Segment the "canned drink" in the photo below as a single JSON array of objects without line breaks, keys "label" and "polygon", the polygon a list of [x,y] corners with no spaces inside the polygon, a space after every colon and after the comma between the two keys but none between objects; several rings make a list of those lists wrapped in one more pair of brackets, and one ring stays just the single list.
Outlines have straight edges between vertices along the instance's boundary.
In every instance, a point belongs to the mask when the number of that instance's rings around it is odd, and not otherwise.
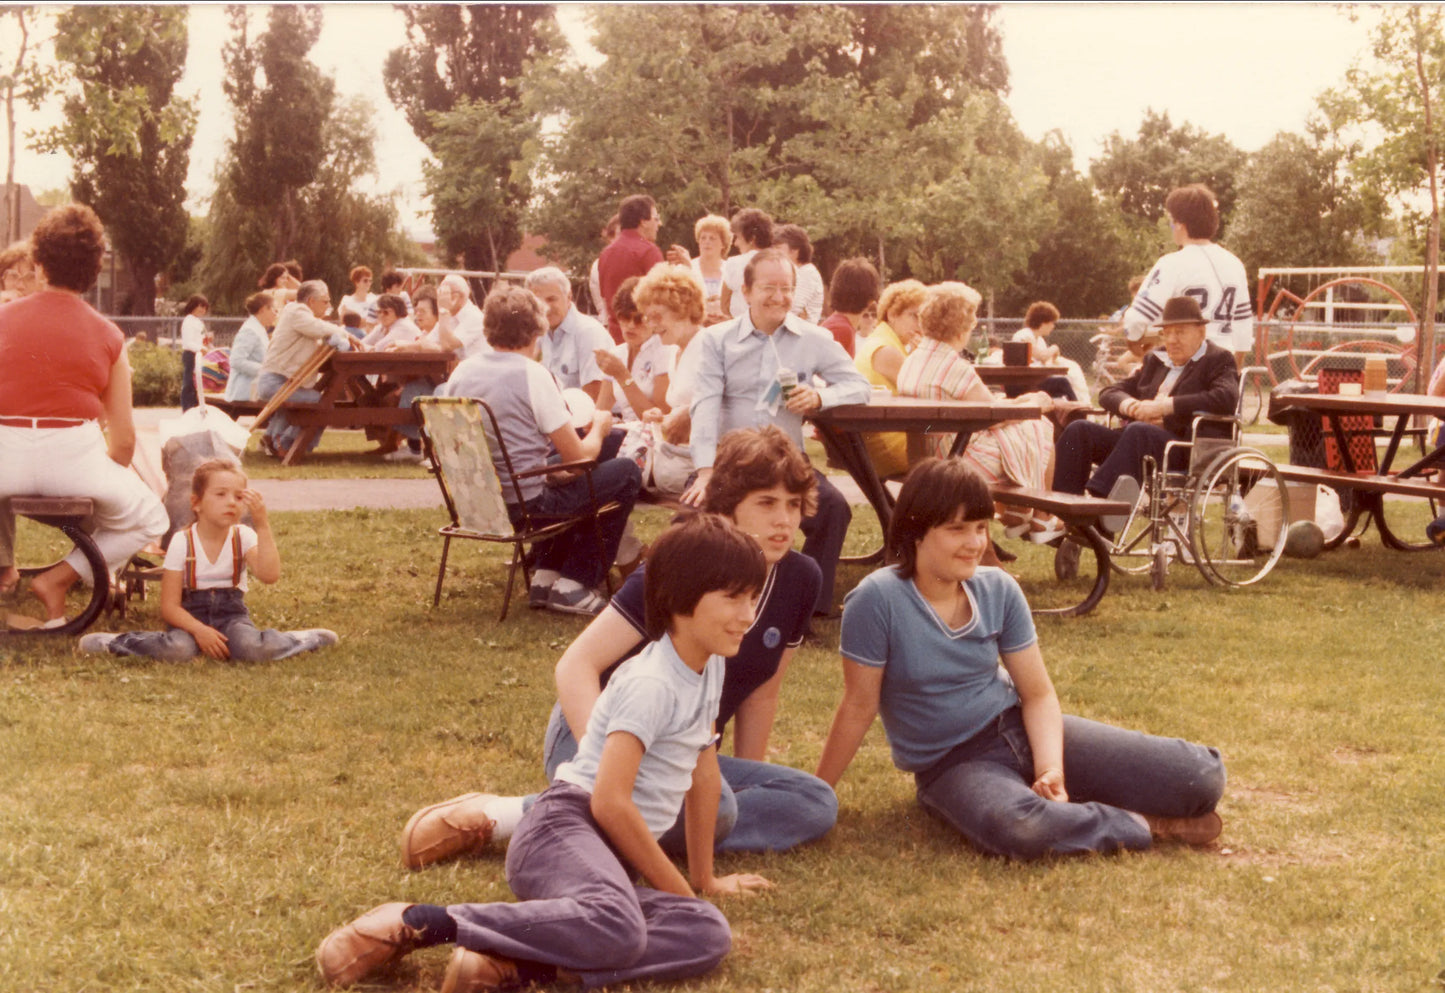
[{"label": "canned drink", "polygon": [[786,401],[789,397],[791,393],[798,385],[798,377],[796,372],[790,369],[784,368],[779,368],[777,375],[777,381],[780,387],[782,398]]}]

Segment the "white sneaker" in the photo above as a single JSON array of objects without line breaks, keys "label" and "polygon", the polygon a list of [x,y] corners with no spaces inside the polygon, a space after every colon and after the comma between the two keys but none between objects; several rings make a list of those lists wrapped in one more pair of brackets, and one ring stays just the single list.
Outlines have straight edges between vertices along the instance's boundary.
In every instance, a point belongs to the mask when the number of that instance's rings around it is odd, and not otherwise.
[{"label": "white sneaker", "polygon": [[118,635],[114,633],[90,633],[81,637],[77,646],[77,651],[81,653],[105,653],[109,651],[109,645]]},{"label": "white sneaker", "polygon": [[386,454],[382,456],[384,461],[396,463],[420,463],[424,458],[423,454],[419,451],[412,451],[408,446],[403,446],[392,452]]}]

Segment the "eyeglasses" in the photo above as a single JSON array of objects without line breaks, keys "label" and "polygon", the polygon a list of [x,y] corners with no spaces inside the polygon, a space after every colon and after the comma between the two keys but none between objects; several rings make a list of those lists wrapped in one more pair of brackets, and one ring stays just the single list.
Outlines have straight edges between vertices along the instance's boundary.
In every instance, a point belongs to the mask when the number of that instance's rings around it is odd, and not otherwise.
[{"label": "eyeglasses", "polygon": [[794,291],[794,287],[790,285],[776,284],[759,284],[752,287],[753,291],[757,292],[766,297],[775,295],[790,296]]}]

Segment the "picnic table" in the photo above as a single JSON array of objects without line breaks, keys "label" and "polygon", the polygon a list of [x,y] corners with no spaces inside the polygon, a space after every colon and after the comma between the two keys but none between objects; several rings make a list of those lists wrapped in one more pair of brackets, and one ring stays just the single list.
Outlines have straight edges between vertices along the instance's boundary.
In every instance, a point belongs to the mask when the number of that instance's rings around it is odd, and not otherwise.
[{"label": "picnic table", "polygon": [[927,400],[875,393],[870,403],[843,405],[815,412],[809,416],[830,458],[849,473],[877,514],[884,535],[888,534],[894,498],[877,474],[866,447],[866,434],[873,432],[904,432],[910,435],[910,464],[922,449],[922,436],[927,433],[957,432],[951,454],[958,455],[964,451],[973,433],[1001,422],[1041,417],[1043,409],[1037,404],[1002,401],[987,402]]},{"label": "picnic table", "polygon": [[[286,402],[282,407],[288,420],[304,429],[283,459],[284,464],[291,465],[303,458],[313,438],[327,427],[377,429],[416,424],[412,409],[396,406],[396,391],[384,388],[385,381],[400,386],[420,378],[433,387],[445,381],[454,358],[451,352],[417,351],[390,351],[372,352],[334,352],[320,368],[320,377],[315,387],[322,395],[316,403]],[[259,401],[229,401],[208,396],[206,402],[234,418],[260,412],[266,405]],[[375,385],[369,377],[377,377]]]},{"label": "picnic table", "polygon": [[1045,379],[1058,376],[1067,376],[1069,370],[1065,366],[1035,365],[1012,366],[1008,365],[977,364],[973,367],[982,381],[991,388],[1014,389],[1021,393],[1037,389]]},{"label": "picnic table", "polygon": [[[1280,465],[1280,473],[1289,481],[1325,484],[1352,495],[1344,529],[1328,547],[1334,547],[1354,532],[1361,516],[1365,516],[1365,529],[1372,520],[1385,546],[1397,550],[1423,550],[1436,547],[1425,539],[1405,540],[1391,530],[1386,520],[1384,496],[1395,495],[1426,499],[1436,514],[1445,498],[1445,486],[1440,483],[1445,467],[1445,447],[1435,449],[1402,469],[1393,467],[1414,415],[1426,414],[1445,419],[1445,398],[1420,395],[1375,393],[1360,395],[1275,393],[1271,398],[1270,414],[1292,409],[1319,414],[1335,443],[1339,467]],[[1395,417],[1384,454],[1372,465],[1360,465],[1353,446],[1368,438],[1369,454],[1375,454],[1374,419]],[[1362,430],[1360,422],[1371,426]]]}]

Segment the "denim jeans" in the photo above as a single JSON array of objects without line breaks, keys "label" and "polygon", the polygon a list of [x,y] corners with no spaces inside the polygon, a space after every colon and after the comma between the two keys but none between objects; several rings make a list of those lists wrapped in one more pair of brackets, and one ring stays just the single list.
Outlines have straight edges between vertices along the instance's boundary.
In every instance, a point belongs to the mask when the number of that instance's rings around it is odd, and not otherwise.
[{"label": "denim jeans", "polygon": [[[300,435],[302,429],[289,423],[282,409],[277,409],[271,416],[266,426],[266,433],[278,452],[285,453]],[[256,387],[257,399],[263,402],[269,400],[290,378],[272,371],[260,374]],[[316,403],[322,395],[317,389],[297,388],[290,396],[287,402],[306,403]],[[306,450],[309,454],[319,442],[322,432],[318,431]]]},{"label": "denim jeans", "polygon": [[[535,568],[552,569],[588,588],[595,588],[601,583],[616,556],[618,547],[641,485],[641,472],[633,461],[615,458],[599,463],[592,473],[592,489],[599,505],[617,500],[619,507],[588,522],[572,527],[557,537],[535,543]],[[586,478],[579,477],[559,486],[549,486],[526,504],[532,515],[563,517],[574,515],[585,509],[589,502],[589,485]],[[520,511],[508,505],[515,524],[520,520]],[[602,545],[599,559],[598,534]]]},{"label": "denim jeans", "polygon": [[1065,786],[1069,802],[1046,800],[1033,792],[1033,759],[1019,708],[1012,707],[929,769],[915,775],[919,804],[958,830],[971,844],[985,852],[1025,861],[1053,854],[1147,849],[1151,842],[1149,829],[1130,813],[1178,818],[1198,816],[1213,810],[1224,790],[1225,772],[1218,750],[1175,739],[1156,737],[1066,715],[1063,720]]},{"label": "denim jeans", "polygon": [[451,905],[446,910],[457,923],[457,944],[468,949],[578,971],[585,989],[639,979],[673,980],[703,974],[715,968],[731,948],[731,932],[724,915],[708,901],[634,885],[631,868],[622,862],[590,814],[590,794],[575,785],[562,783],[544,792],[524,815],[509,845],[506,860],[506,881],[521,902]]},{"label": "denim jeans", "polygon": [[[227,647],[232,661],[274,661],[319,647],[312,636],[272,629],[258,630],[252,621],[241,590],[234,588],[183,591],[182,607],[200,622],[221,632],[227,639]],[[164,632],[127,632],[119,635],[107,645],[109,653],[125,656],[143,656],[165,661],[184,661],[201,653],[196,641],[189,633],[178,628],[170,628]]]},{"label": "denim jeans", "polygon": [[[782,765],[718,755],[722,782],[715,836],[716,852],[784,851],[819,838],[832,828],[837,818],[837,797],[826,783],[807,772]],[[558,706],[554,705],[544,741],[544,769],[549,782],[562,763],[575,757],[578,746]],[[671,855],[686,855],[684,818],[680,815],[676,823],[659,840],[661,847]]]},{"label": "denim jeans", "polygon": [[820,470],[814,469],[817,486],[817,509],[813,515],[802,520],[800,530],[805,537],[801,552],[816,562],[822,574],[822,580],[814,609],[816,613],[831,614],[835,611],[834,592],[836,570],[847,535],[852,513],[847,500]]}]

